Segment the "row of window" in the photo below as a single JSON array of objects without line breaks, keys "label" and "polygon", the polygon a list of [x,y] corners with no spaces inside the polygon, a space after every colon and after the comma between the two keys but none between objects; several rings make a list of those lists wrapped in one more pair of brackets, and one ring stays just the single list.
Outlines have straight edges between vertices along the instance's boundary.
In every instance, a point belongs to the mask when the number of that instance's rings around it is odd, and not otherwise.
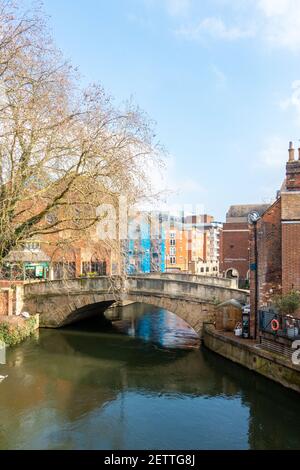
[{"label": "row of window", "polygon": [[[209,267],[203,268],[205,267],[201,267],[200,272],[202,273],[206,272],[210,272],[210,268]],[[217,267],[213,267],[212,270],[212,271],[216,272],[218,271]]]},{"label": "row of window", "polygon": [[[30,279],[39,279],[43,278],[45,279],[49,277],[49,265],[45,263],[40,263],[26,264],[22,263],[16,264],[9,263],[1,267],[0,274],[0,279],[8,279],[6,280],[15,279],[19,280]],[[53,277],[55,280],[76,278],[76,266],[75,262],[55,262],[52,264],[53,272]],[[106,275],[107,271],[107,266],[105,261],[97,261],[93,262],[82,262],[82,274],[85,275],[92,273],[99,276]]]}]

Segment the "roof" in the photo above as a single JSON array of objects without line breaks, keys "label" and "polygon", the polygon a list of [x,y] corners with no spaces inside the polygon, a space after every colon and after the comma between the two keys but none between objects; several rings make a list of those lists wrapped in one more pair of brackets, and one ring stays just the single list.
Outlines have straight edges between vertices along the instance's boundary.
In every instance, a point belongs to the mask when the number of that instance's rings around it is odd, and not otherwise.
[{"label": "roof", "polygon": [[254,211],[258,212],[260,216],[261,215],[267,210],[270,205],[271,204],[251,204],[247,205],[231,205],[226,215],[226,221],[227,223],[240,222],[247,222],[249,213],[253,211]]},{"label": "roof", "polygon": [[5,261],[12,262],[29,262],[27,263],[49,262],[51,261],[49,256],[47,255],[42,251],[33,251],[26,250],[22,251],[14,251],[9,254],[5,259]]},{"label": "roof", "polygon": [[218,309],[227,306],[232,306],[239,309],[243,309],[241,308],[243,307],[241,303],[234,299],[230,299],[230,300],[225,301],[217,306]]}]

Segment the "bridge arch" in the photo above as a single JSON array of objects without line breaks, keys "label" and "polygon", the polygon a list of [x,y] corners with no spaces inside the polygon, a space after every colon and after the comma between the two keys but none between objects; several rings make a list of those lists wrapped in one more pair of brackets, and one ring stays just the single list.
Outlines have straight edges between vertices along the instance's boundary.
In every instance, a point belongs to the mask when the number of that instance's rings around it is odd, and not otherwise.
[{"label": "bridge arch", "polygon": [[218,302],[234,299],[246,304],[247,295],[246,291],[225,287],[220,280],[207,279],[200,282],[192,282],[174,279],[175,278],[166,279],[148,276],[130,276],[126,281],[104,277],[79,279],[29,284],[24,287],[24,308],[32,314],[40,314],[40,326],[56,328],[72,323],[96,314],[97,310],[104,311],[117,300],[127,300],[140,303],[148,304],[165,309],[175,314],[183,320],[201,336],[203,323],[209,321],[214,321]]},{"label": "bridge arch", "polygon": [[[26,309],[31,312],[35,310],[40,316],[40,326],[48,328],[60,328],[89,318],[98,315],[104,314],[105,310],[114,304],[116,300],[114,296],[102,295],[84,295],[79,298],[73,299],[66,297],[64,299],[60,296],[50,296],[44,299],[39,299],[38,305],[34,306],[31,300],[26,302]],[[207,302],[192,302],[188,300],[178,299],[170,299],[158,296],[138,295],[133,294],[124,296],[122,300],[146,304],[167,310],[174,314],[183,320],[199,334],[202,332],[203,322],[215,320],[215,305]]]}]

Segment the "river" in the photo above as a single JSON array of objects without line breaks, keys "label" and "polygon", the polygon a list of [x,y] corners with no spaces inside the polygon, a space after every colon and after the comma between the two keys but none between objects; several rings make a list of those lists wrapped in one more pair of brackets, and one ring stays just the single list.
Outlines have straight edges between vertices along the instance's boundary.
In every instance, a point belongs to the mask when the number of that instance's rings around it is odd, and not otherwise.
[{"label": "river", "polygon": [[300,449],[300,396],[272,382],[199,347],[199,342],[194,332],[176,316],[164,310],[135,303],[118,311],[110,310],[108,316],[114,320],[112,328],[106,328],[96,319],[60,330],[43,330],[20,345],[7,351],[7,364],[0,367],[0,374],[9,376],[0,383],[0,449],[170,449]]}]

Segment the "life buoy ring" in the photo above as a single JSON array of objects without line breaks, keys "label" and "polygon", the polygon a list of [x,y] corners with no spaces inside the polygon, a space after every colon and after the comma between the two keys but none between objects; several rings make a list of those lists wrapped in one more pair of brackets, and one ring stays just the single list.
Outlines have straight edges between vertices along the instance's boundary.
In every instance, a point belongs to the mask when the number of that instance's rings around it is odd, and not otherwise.
[{"label": "life buoy ring", "polygon": [[280,326],[279,321],[277,319],[273,319],[271,322],[271,325],[272,331],[277,332],[279,330]]}]

